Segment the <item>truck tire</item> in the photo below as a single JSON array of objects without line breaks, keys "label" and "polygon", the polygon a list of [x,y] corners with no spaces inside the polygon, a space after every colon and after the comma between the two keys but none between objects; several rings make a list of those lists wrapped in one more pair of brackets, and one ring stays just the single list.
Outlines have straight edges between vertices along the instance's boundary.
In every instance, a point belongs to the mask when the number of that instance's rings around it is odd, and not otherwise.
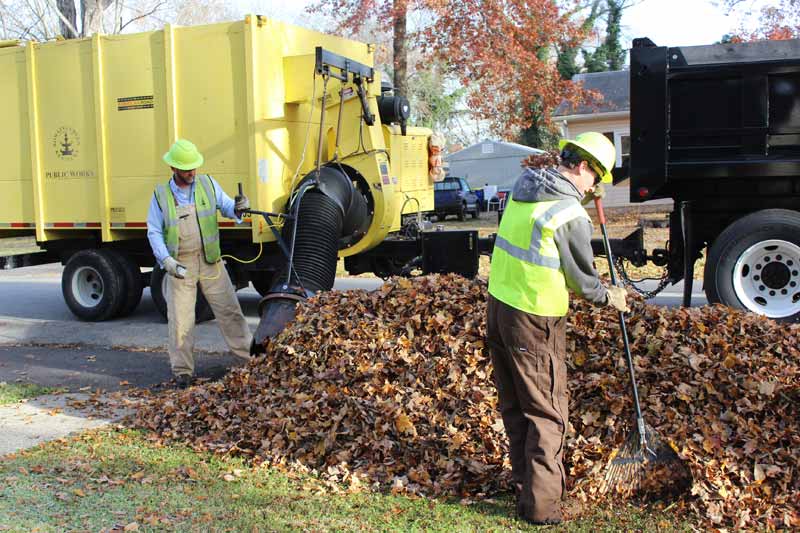
[{"label": "truck tire", "polygon": [[142,297],[144,285],[140,268],[130,255],[116,250],[106,250],[116,263],[118,268],[122,275],[123,286],[122,297],[123,302],[116,316],[121,317],[129,316],[136,308],[140,302]]},{"label": "truck tire", "polygon": [[107,320],[115,316],[123,305],[124,275],[112,255],[108,250],[89,249],[80,251],[71,256],[67,262],[62,275],[62,292],[66,303],[70,310],[81,320],[95,322]]},{"label": "truck tire", "polygon": [[791,210],[771,209],[753,213],[734,222],[721,233],[710,247],[704,272],[705,290],[709,302],[726,304],[731,307],[748,310],[778,320],[790,322],[800,321],[800,213]]},{"label": "truck tire", "polygon": [[[157,309],[162,316],[165,322],[168,320],[168,314],[166,296],[167,287],[166,286],[168,274],[160,266],[156,265],[152,270],[150,284],[151,296]],[[212,310],[205,297],[198,286],[195,310],[195,323],[201,323],[213,319],[214,315]]]},{"label": "truck tire", "polygon": [[457,213],[457,220],[460,221],[464,221],[466,217],[466,213],[467,209],[465,203],[462,203]]}]

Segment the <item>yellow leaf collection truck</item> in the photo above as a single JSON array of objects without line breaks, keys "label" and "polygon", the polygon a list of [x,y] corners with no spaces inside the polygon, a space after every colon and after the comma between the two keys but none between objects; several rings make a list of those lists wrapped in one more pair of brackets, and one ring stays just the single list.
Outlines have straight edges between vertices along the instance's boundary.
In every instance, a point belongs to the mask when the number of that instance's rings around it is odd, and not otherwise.
[{"label": "yellow leaf collection truck", "polygon": [[[220,221],[222,253],[255,262],[225,262],[237,289],[252,283],[263,297],[254,348],[292,319],[296,302],[333,285],[339,257],[351,273],[373,272],[383,277],[418,269],[426,273],[455,271],[474,277],[479,253],[492,247],[473,232],[423,231],[420,213],[433,210],[433,181],[442,178],[440,151],[442,142],[430,130],[408,126],[409,104],[403,96],[394,94],[373,67],[373,46],[250,15],[241,21],[193,27],[166,26],[162,31],[40,43],[0,42],[1,158],[5,163],[0,178],[0,237],[34,236],[42,252],[2,258],[2,268],[59,262],[65,265],[61,288],[70,310],[81,319],[99,321],[129,314],[136,308],[147,285],[157,306],[165,316],[164,272],[156,266],[146,236],[146,216],[155,185],[171,178],[161,156],[176,138],[190,138],[206,156],[201,172],[212,175],[230,195],[241,185],[254,210],[244,225]],[[198,299],[198,319],[211,317],[206,302]]]}]

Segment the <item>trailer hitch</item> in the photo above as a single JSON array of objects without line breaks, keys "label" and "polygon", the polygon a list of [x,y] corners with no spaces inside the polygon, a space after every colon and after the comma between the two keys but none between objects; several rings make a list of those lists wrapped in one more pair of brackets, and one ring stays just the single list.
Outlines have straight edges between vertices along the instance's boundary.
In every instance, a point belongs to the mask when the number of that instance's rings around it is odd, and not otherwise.
[{"label": "trailer hitch", "polygon": [[652,255],[648,255],[647,260],[651,262],[656,266],[663,267],[667,265],[669,260],[668,249],[653,249]]},{"label": "trailer hitch", "polygon": [[[636,266],[644,266],[649,258],[644,247],[644,237],[643,228],[640,226],[628,236],[623,239],[608,239],[612,253],[617,258],[626,259]],[[591,243],[594,256],[605,255],[604,245],[602,239],[592,239]]]}]

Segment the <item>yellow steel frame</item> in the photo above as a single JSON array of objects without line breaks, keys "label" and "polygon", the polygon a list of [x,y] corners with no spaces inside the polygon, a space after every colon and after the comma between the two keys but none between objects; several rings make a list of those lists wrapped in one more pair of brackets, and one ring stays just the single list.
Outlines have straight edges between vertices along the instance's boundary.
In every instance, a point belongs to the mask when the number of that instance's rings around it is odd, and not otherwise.
[{"label": "yellow steel frame", "polygon": [[[33,221],[5,220],[0,212],[0,237],[7,222],[34,222],[37,241],[48,241],[98,231],[103,242],[140,237],[154,184],[170,177],[159,156],[179,137],[199,139],[207,164],[199,171],[213,174],[232,197],[237,182],[241,182],[255,209],[274,212],[282,210],[299,179],[315,168],[318,134],[323,133],[323,163],[332,157],[342,88],[352,92],[343,103],[339,158],[365,176],[376,209],[367,235],[340,254],[344,257],[372,248],[400,226],[401,214],[433,209],[432,183],[427,177],[427,129],[409,128],[409,135],[403,138],[397,128],[380,124],[376,98],[381,93],[379,76],[368,86],[368,104],[377,121],[370,127],[362,122],[361,105],[351,82],[327,81],[325,123],[320,125],[323,81],[314,74],[314,47],[319,46],[368,66],[373,64],[372,46],[250,15],[242,21],[195,27],[166,26],[157,32],[44,43],[27,43],[23,50],[16,42],[0,42],[0,54],[14,54],[20,60],[3,62],[3,69],[24,60],[24,70],[0,73],[14,85],[3,89],[27,97],[27,110],[18,111],[20,117],[27,115],[27,135],[20,159],[31,173],[29,203],[21,212],[33,214]],[[251,238],[256,243],[275,239],[262,220],[253,220]],[[59,131],[72,131],[81,150],[59,152]],[[27,175],[3,177],[14,192],[27,187]],[[15,127],[0,132],[0,151],[10,135],[20,135]],[[68,228],[54,227],[58,222],[75,225]],[[66,173],[69,180],[52,179]],[[134,99],[145,105],[124,104]]]}]

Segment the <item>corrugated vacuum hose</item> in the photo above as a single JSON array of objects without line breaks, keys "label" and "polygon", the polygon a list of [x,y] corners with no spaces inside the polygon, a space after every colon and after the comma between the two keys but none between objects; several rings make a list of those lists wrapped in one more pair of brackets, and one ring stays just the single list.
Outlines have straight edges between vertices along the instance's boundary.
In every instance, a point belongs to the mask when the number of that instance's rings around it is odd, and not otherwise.
[{"label": "corrugated vacuum hose", "polygon": [[251,350],[253,354],[263,353],[264,342],[278,334],[295,315],[295,307],[298,302],[318,292],[332,289],[335,280],[340,239],[362,234],[370,219],[365,198],[354,186],[350,178],[339,165],[321,167],[320,172],[314,171],[302,181],[288,208],[294,218],[284,225],[280,238],[287,247],[289,253],[269,292],[259,303],[260,323],[255,333]]}]

